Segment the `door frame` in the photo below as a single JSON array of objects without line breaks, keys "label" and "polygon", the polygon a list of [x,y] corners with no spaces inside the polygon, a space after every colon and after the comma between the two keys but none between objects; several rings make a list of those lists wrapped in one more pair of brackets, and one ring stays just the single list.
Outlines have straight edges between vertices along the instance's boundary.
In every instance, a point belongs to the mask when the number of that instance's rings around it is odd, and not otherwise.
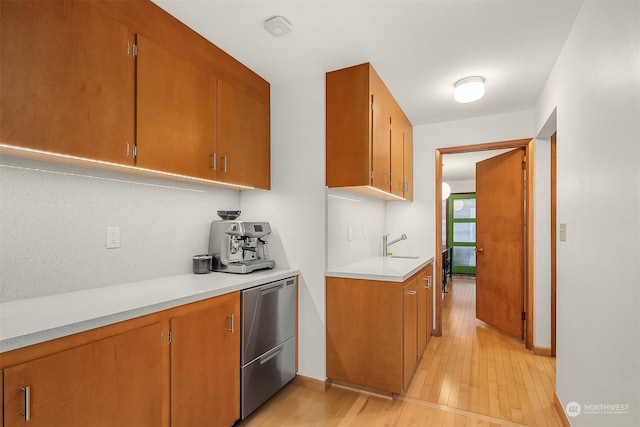
[{"label": "door frame", "polygon": [[[525,286],[525,300],[524,305],[526,313],[525,330],[525,344],[527,349],[533,349],[533,214],[533,138],[521,139],[469,145],[435,148],[435,215],[436,235],[435,242],[436,254],[440,255],[442,251],[442,155],[447,154],[453,154],[500,149],[517,148],[524,148],[526,157],[525,210],[525,231],[524,266],[525,276],[524,280]],[[436,297],[435,318],[435,336],[442,336],[442,292],[440,297]],[[442,269],[439,265],[434,272],[435,283],[442,284]]]}]

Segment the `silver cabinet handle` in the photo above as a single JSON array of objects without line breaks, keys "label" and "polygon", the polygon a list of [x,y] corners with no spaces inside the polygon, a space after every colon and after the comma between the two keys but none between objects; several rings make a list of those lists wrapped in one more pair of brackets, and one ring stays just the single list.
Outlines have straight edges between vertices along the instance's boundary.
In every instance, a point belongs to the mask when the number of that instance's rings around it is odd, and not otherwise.
[{"label": "silver cabinet handle", "polygon": [[218,170],[217,169],[217,153],[212,153],[211,156],[212,160],[212,164],[211,169],[214,171]]},{"label": "silver cabinet handle", "polygon": [[223,156],[223,172],[227,173],[227,156],[225,156],[227,155]]},{"label": "silver cabinet handle", "polygon": [[230,314],[226,317],[230,318],[230,324],[231,324],[230,328],[227,329],[228,332],[233,333],[234,333],[235,327],[235,314]]},{"label": "silver cabinet handle", "polygon": [[428,283],[424,286],[428,289],[430,289],[431,285],[431,276],[426,276],[425,279],[425,281]]},{"label": "silver cabinet handle", "polygon": [[409,291],[408,294],[411,295],[416,295],[417,293],[417,291],[415,290],[411,291]]},{"label": "silver cabinet handle", "polygon": [[24,393],[24,412],[20,414],[23,415],[25,421],[29,421],[30,419],[30,386],[26,386],[21,388],[21,389]]}]

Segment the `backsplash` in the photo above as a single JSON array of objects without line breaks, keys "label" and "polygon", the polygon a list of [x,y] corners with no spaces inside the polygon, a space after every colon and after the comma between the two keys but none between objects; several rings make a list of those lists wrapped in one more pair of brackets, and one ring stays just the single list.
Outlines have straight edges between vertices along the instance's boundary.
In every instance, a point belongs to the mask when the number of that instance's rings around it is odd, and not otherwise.
[{"label": "backsplash", "polygon": [[[0,159],[0,301],[9,301],[192,272],[192,255],[207,252],[210,221],[217,219],[216,210],[240,209],[240,195],[238,191],[164,180],[150,179],[113,173],[6,157]],[[120,249],[106,249],[106,227],[120,227]]]},{"label": "backsplash", "polygon": [[[386,202],[346,191],[337,189],[328,189],[327,237],[327,267],[330,269],[382,254],[382,237],[386,227]],[[351,236],[348,235],[351,228]]]}]

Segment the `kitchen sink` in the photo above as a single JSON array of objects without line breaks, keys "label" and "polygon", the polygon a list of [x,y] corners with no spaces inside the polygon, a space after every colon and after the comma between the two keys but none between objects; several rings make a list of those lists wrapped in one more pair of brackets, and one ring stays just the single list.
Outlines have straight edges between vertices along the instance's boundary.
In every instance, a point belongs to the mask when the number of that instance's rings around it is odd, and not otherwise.
[{"label": "kitchen sink", "polygon": [[421,257],[417,256],[408,256],[392,255],[393,256],[389,256],[389,258],[409,259],[418,259]]}]

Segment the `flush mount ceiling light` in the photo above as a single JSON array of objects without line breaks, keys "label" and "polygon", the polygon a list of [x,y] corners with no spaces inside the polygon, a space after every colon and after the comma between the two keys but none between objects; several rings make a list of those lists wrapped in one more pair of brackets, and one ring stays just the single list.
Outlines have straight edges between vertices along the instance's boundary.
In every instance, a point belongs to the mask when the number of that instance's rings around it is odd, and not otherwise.
[{"label": "flush mount ceiling light", "polygon": [[274,16],[264,21],[264,28],[271,34],[276,37],[280,37],[286,35],[292,31],[292,26],[290,22],[285,18],[281,16]]},{"label": "flush mount ceiling light", "polygon": [[483,97],[485,92],[484,78],[479,76],[473,76],[458,80],[454,85],[455,88],[454,95],[455,100],[460,103],[467,103],[475,101]]}]

